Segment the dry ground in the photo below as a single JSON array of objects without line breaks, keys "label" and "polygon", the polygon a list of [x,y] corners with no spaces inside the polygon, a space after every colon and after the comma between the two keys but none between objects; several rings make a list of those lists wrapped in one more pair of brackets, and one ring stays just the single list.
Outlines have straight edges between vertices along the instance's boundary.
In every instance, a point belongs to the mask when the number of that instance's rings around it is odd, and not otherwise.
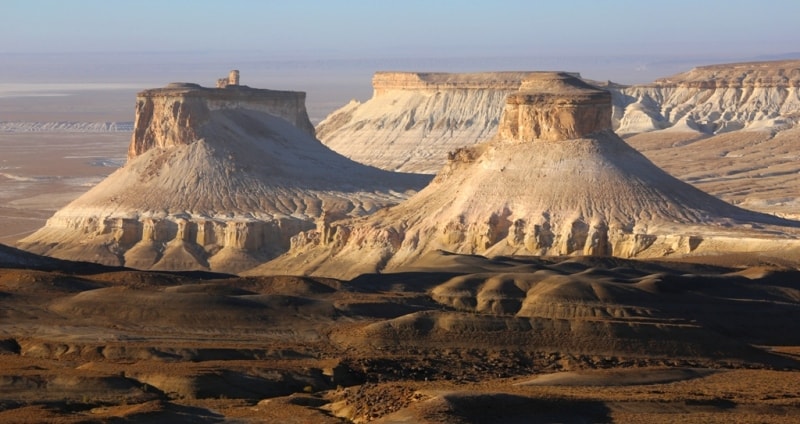
[{"label": "dry ground", "polygon": [[800,131],[799,127],[775,133],[768,131],[738,131],[711,136],[698,133],[663,131],[644,133],[626,137],[626,142],[643,153],[658,166],[675,176],[726,201],[747,209],[774,214],[793,219],[800,219]]},{"label": "dry ground", "polygon": [[0,133],[0,224],[0,243],[12,244],[43,226],[45,222],[54,212],[82,194],[111,173],[124,162],[130,137],[128,133]]},{"label": "dry ground", "polygon": [[[800,417],[800,272],[763,266],[738,269],[710,265],[568,258],[463,258],[464,271],[422,272],[363,276],[351,281],[297,277],[238,278],[220,275],[141,272],[70,263],[27,260],[29,270],[9,267],[9,260],[24,254],[7,249],[0,277],[0,422],[367,422],[470,423],[559,422],[796,422]],[[530,284],[527,294],[517,289]]]}]

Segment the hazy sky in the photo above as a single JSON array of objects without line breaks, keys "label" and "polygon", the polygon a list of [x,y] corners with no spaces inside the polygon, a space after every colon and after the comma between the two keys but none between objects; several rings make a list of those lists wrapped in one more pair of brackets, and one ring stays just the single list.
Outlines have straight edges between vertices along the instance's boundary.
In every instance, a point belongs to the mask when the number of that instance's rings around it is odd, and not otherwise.
[{"label": "hazy sky", "polygon": [[0,0],[0,81],[8,83],[80,83],[84,82],[137,83],[145,87],[176,81],[191,81],[209,84],[235,67],[242,71],[242,82],[251,86],[307,90],[312,101],[336,104],[353,97],[364,99],[371,94],[370,77],[377,70],[449,71],[454,72],[505,70],[561,70],[582,72],[583,77],[627,83],[647,82],[704,64],[800,56],[800,0],[652,0],[458,0],[251,0]]},{"label": "hazy sky", "polygon": [[316,0],[213,0],[3,0],[1,5],[0,52],[150,52],[244,50],[282,57],[300,58],[420,56],[641,54],[646,53],[683,54],[772,54],[800,49],[800,1],[686,0],[654,1],[634,0],[502,0],[480,1],[408,0],[398,1]]}]

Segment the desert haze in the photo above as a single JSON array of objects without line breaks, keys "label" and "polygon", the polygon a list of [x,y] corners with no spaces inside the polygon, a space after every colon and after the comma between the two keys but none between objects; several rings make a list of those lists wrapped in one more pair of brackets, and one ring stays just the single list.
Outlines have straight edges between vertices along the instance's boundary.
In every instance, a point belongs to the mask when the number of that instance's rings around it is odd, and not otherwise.
[{"label": "desert haze", "polygon": [[[575,72],[375,72],[372,99],[344,104],[313,126],[303,91],[248,87],[246,70],[216,80],[170,83],[136,92],[121,86],[63,96],[28,96],[16,103],[0,97],[0,110],[9,111],[0,126],[0,422],[264,422],[297,423],[798,422],[800,412],[800,60],[709,65],[637,85],[590,81]],[[129,95],[130,110],[119,111],[111,99]],[[63,107],[77,95],[83,108]]]}]

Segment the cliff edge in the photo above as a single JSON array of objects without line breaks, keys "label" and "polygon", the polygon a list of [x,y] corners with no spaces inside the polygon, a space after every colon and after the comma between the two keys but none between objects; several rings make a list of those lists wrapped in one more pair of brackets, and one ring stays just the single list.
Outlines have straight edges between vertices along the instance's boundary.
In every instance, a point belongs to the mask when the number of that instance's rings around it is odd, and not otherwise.
[{"label": "cliff edge", "polygon": [[519,92],[508,96],[497,137],[491,141],[455,151],[430,185],[407,201],[364,218],[331,223],[323,234],[310,230],[293,237],[290,252],[256,269],[252,273],[302,273],[349,278],[362,273],[424,268],[427,255],[440,251],[485,255],[587,255],[633,257],[657,257],[731,251],[752,251],[800,247],[800,223],[739,209],[670,176],[620,139],[611,129],[611,95],[566,73],[537,73],[527,78]]},{"label": "cliff edge", "polygon": [[450,151],[488,139],[496,132],[505,99],[508,94],[518,90],[522,82],[531,72],[444,73],[378,72],[373,77],[374,96],[363,104],[354,100],[331,114],[317,126],[317,136],[330,148],[356,161],[388,170],[434,174],[440,169]]},{"label": "cliff edge", "polygon": [[146,269],[184,270],[193,269],[233,272],[249,269],[287,250],[290,238],[300,231],[316,227],[316,219],[364,215],[404,199],[430,181],[428,177],[388,172],[358,164],[326,148],[315,137],[304,106],[305,93],[256,89],[230,84],[221,88],[205,88],[183,83],[141,92],[137,97],[136,118],[127,164],[54,215],[43,228],[19,242],[19,246],[32,252],[61,258]]}]

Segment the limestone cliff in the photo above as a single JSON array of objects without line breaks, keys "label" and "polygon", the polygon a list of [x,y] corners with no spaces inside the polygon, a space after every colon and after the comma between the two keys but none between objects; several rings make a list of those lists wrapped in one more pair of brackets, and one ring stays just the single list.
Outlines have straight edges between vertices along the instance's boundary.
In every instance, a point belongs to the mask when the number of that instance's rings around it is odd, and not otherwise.
[{"label": "limestone cliff", "polygon": [[[385,169],[435,173],[446,163],[447,152],[486,141],[496,133],[506,95],[519,89],[523,79],[533,72],[495,72],[462,74],[428,73],[377,72],[373,78],[374,96],[364,104],[354,101],[334,112],[317,126],[318,137],[329,147],[355,160]],[[800,61],[780,61],[706,66],[644,85],[624,86],[610,84],[606,87],[613,95],[613,125],[617,133],[626,134],[666,129],[710,134],[742,129],[766,129],[778,131],[792,127],[800,120]]]},{"label": "limestone cliff", "polygon": [[150,269],[206,269],[229,272],[250,268],[288,249],[290,237],[302,230],[314,228],[316,219],[323,215],[336,217],[364,215],[399,201],[425,185],[430,178],[415,175],[390,173],[356,163],[331,151],[313,137],[314,131],[305,112],[304,93],[255,89],[234,84],[214,89],[191,84],[172,84],[163,89],[147,90],[138,94],[135,125],[127,164],[50,218],[45,227],[20,242],[23,249],[60,258]]},{"label": "limestone cliff", "polygon": [[309,120],[305,106],[305,92],[265,90],[230,84],[222,89],[205,88],[193,83],[173,83],[163,88],[151,89],[137,93],[134,130],[128,154],[128,158],[134,158],[152,148],[165,148],[190,143],[200,138],[197,131],[210,120],[212,111],[242,109],[263,112],[283,119],[312,136],[316,135],[313,127]]},{"label": "limestone cliff", "polygon": [[377,72],[373,79],[374,96],[364,104],[353,101],[330,115],[317,126],[317,136],[330,148],[356,161],[384,169],[433,174],[439,170],[446,160],[447,153],[459,147],[471,145],[490,138],[496,131],[506,95],[519,89],[521,82],[530,72],[503,72],[458,74],[444,73]]},{"label": "limestone cliff", "polygon": [[[800,118],[800,60],[705,66],[645,85],[625,86],[609,83],[602,86],[612,94],[612,126],[616,132],[625,135],[633,146],[671,174],[725,200],[764,212],[797,218],[800,203],[796,140]],[[486,73],[464,74],[378,72],[373,79],[374,97],[363,103],[353,102],[330,115],[317,129],[321,139],[332,148],[356,160],[383,168],[435,173],[444,166],[451,151],[489,140],[497,131],[506,96],[520,87],[525,76],[536,73]]]},{"label": "limestone cliff", "polygon": [[611,131],[611,95],[563,72],[528,75],[521,92],[508,95],[498,136],[492,141],[452,152],[446,165],[429,186],[405,202],[364,218],[332,223],[322,231],[307,231],[293,238],[291,251],[252,273],[300,272],[349,278],[360,273],[425,267],[425,256],[437,250],[466,254],[495,255],[609,255],[625,257],[654,257],[724,251],[763,250],[800,246],[800,223],[738,209],[666,174]]},{"label": "limestone cliff", "polygon": [[771,129],[780,130],[793,126],[800,118],[800,61],[780,61],[717,65],[700,67],[678,75],[657,80],[652,84],[613,89],[615,113],[614,118],[618,124],[617,133],[636,133],[667,128],[698,131],[705,133],[718,133],[744,129]]}]

